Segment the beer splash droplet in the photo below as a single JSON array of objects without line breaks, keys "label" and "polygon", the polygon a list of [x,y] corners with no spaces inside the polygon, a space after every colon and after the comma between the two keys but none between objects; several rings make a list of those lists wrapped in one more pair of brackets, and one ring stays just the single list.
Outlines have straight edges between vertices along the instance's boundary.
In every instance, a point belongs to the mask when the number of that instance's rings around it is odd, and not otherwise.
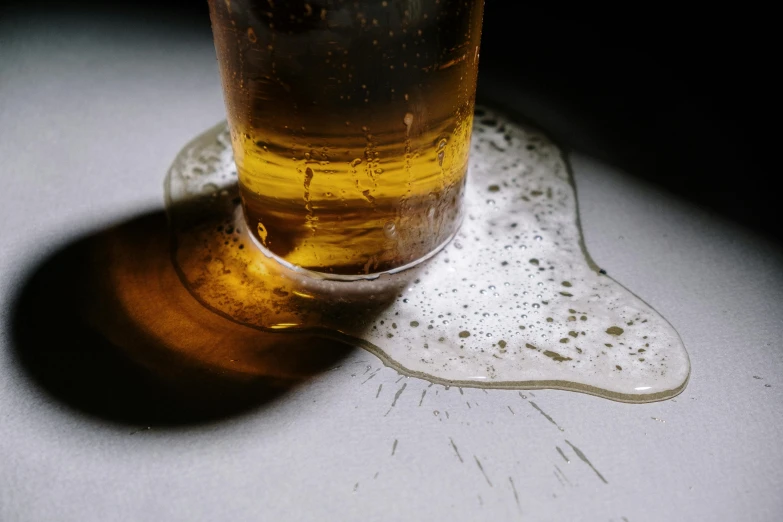
[{"label": "beer splash droplet", "polygon": [[[269,259],[257,248],[240,249],[216,232],[216,223],[243,223],[233,176],[230,139],[223,123],[186,146],[171,168],[167,182],[169,210],[177,247],[174,258],[185,286],[203,305],[236,321],[265,330],[305,329],[361,346],[404,374],[445,384],[497,388],[555,388],[583,392],[626,402],[647,402],[674,397],[686,387],[690,369],[688,356],[676,331],[656,311],[599,270],[582,246],[575,196],[568,169],[560,151],[541,134],[484,109],[477,109],[466,196],[465,220],[456,240],[432,259],[417,267],[369,280],[349,282],[319,277]],[[204,195],[202,188],[209,183],[218,184],[226,196]],[[211,270],[204,258],[221,259],[221,270]],[[243,226],[239,242],[251,245],[254,241]],[[488,211],[485,202],[490,192],[496,204]]]}]

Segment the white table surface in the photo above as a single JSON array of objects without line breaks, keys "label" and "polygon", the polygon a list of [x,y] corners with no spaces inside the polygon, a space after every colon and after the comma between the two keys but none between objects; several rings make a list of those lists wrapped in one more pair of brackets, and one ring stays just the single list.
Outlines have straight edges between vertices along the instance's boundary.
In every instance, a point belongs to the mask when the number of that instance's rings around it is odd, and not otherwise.
[{"label": "white table surface", "polygon": [[[419,407],[420,395],[428,383],[410,378],[394,409],[387,415],[399,375],[386,367],[370,386],[360,384],[367,364],[377,369],[382,363],[367,352],[356,350],[337,370],[326,372],[267,405],[218,422],[144,430],[84,414],[44,390],[15,359],[10,332],[12,306],[33,266],[81,234],[162,207],[162,181],[169,164],[185,142],[224,117],[214,52],[208,34],[168,31],[164,25],[134,26],[88,24],[71,17],[58,21],[0,21],[0,410],[0,521],[206,520],[672,520],[783,520],[783,413],[783,354],[780,333],[783,322],[783,256],[778,246],[574,151],[571,156],[587,247],[599,265],[661,312],[681,334],[693,363],[690,385],[677,399],[645,405],[622,404],[580,394],[548,390],[533,392],[535,402],[565,429],[561,432],[515,391],[433,388]],[[576,455],[566,440],[582,450],[607,483]],[[555,476],[557,465],[569,482]],[[376,400],[377,384],[385,388]],[[570,464],[555,449],[562,448]]]}]

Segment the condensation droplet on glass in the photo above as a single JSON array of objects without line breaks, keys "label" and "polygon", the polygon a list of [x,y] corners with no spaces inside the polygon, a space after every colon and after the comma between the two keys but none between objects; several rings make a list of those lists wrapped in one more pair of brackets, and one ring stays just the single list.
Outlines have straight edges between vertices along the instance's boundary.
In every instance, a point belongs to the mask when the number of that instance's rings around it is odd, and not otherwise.
[{"label": "condensation droplet on glass", "polygon": [[403,121],[406,127],[406,135],[410,135],[410,129],[413,122],[414,117],[412,113],[409,112],[404,115]]},{"label": "condensation droplet on glass", "polygon": [[440,140],[437,146],[437,155],[440,168],[441,167],[443,163],[445,155],[445,148],[447,144],[447,140],[445,138]]},{"label": "condensation droplet on glass", "polygon": [[394,222],[393,221],[389,221],[385,223],[383,228],[385,236],[390,239],[394,238],[396,235],[396,226]]}]

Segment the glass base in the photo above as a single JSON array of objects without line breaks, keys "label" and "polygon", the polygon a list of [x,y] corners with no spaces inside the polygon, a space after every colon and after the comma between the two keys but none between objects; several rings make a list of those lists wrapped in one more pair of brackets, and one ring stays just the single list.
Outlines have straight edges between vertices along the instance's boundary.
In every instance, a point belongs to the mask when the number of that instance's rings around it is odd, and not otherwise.
[{"label": "glass base", "polygon": [[476,112],[465,201],[465,220],[453,240],[438,253],[411,266],[365,278],[349,280],[296,268],[258,247],[241,218],[236,176],[227,129],[222,123],[191,142],[176,159],[166,180],[167,204],[171,224],[174,264],[186,288],[206,307],[228,319],[257,329],[309,331],[366,348],[401,373],[448,385],[521,389],[554,388],[583,392],[625,402],[647,402],[670,398],[684,390],[691,368],[683,343],[671,325],[647,304],[599,270],[584,248],[573,185],[564,156],[543,134],[480,107]]},{"label": "glass base", "polygon": [[[387,271],[366,274],[346,275],[315,271],[304,268],[293,264],[278,256],[271,251],[259,242],[255,235],[251,234],[247,234],[254,247],[269,258],[275,261],[287,269],[309,278],[321,280],[349,282],[365,280],[374,280],[384,276],[388,276],[410,270],[432,258],[447,246],[458,233],[460,223],[454,233],[429,253],[422,257],[404,265]],[[241,228],[245,226],[246,222],[240,205],[235,215],[235,227]]]}]

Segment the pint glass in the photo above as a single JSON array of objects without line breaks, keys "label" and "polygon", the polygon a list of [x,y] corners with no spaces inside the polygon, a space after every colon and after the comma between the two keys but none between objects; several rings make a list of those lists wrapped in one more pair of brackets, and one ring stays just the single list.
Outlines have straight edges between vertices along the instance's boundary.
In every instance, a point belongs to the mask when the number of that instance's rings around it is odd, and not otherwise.
[{"label": "pint glass", "polygon": [[281,262],[322,274],[360,278],[406,268],[434,254],[454,236],[461,221],[472,124],[484,0],[208,0],[245,220],[259,246]]}]

